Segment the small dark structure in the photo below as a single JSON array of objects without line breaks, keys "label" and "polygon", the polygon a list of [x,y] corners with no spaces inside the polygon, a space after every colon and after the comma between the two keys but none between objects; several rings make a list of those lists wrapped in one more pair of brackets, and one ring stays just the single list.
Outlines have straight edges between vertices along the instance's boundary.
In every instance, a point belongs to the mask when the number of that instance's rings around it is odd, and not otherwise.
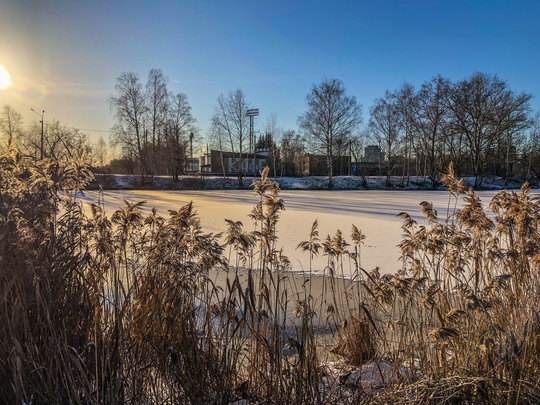
[{"label": "small dark structure", "polygon": [[[314,155],[309,154],[300,156],[295,159],[295,174],[299,176],[325,176],[329,174],[327,156],[323,155]],[[350,175],[351,164],[351,160],[350,156],[339,156],[334,157],[333,168],[333,172],[334,176],[345,176]]]}]

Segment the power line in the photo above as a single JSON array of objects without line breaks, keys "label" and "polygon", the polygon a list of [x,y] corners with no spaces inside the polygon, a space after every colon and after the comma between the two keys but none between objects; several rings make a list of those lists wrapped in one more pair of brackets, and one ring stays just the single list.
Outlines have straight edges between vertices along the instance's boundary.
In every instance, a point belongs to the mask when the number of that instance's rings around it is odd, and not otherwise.
[{"label": "power line", "polygon": [[77,129],[81,131],[85,131],[100,132],[109,133],[113,131],[111,130],[104,130],[94,129],[78,128],[74,127],[72,128]]},{"label": "power line", "polygon": [[[80,128],[73,126],[68,126],[62,125],[63,127],[75,129],[81,131],[87,131],[98,132],[109,133],[113,131],[111,130],[93,129],[84,128]],[[27,128],[32,128],[32,126],[30,125],[22,125],[22,127]]]}]

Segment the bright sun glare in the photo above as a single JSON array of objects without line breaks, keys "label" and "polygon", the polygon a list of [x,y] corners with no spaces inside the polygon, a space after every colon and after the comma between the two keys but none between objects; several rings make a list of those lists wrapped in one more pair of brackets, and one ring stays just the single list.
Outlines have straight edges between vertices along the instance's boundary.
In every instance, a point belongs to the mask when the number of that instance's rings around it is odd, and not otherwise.
[{"label": "bright sun glare", "polygon": [[11,76],[8,71],[3,67],[5,66],[0,65],[0,89],[6,89],[10,87],[12,83],[11,78]]}]

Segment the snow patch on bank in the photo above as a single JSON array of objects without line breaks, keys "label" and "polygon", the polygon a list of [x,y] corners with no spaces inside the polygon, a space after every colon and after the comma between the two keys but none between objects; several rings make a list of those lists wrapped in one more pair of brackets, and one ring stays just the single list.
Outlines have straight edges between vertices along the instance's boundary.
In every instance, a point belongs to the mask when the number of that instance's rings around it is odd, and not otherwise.
[{"label": "snow patch on bank", "polygon": [[[144,184],[139,176],[109,174],[111,175],[96,175],[96,181],[88,188],[95,189],[100,187],[104,189],[175,190],[213,190],[248,189],[252,187],[253,181],[259,179],[256,177],[244,177],[240,187],[238,177],[210,176],[182,176],[178,181],[174,181],[170,176],[156,176],[145,179]],[[390,177],[389,182],[385,176],[335,176],[332,190],[440,190],[444,188],[439,184],[435,184],[428,177],[418,176],[407,178],[396,176]],[[270,180],[277,182],[282,190],[330,190],[329,183],[327,176],[307,176],[305,177],[282,177],[270,178]],[[522,183],[518,178],[507,181],[499,177],[487,177],[482,180],[480,188],[487,190],[516,189],[520,187]],[[465,180],[471,188],[475,183],[475,177],[466,177]]]}]

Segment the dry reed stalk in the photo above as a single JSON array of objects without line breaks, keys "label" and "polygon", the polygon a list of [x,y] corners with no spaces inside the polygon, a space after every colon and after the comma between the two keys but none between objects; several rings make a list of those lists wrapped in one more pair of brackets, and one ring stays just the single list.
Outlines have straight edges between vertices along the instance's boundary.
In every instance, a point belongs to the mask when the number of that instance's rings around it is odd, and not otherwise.
[{"label": "dry reed stalk", "polygon": [[[72,403],[227,403],[242,399],[254,403],[364,403],[402,400],[411,403],[497,403],[539,401],[540,319],[538,264],[540,260],[539,203],[526,184],[519,193],[499,192],[485,211],[478,197],[450,172],[443,180],[450,193],[447,216],[441,220],[429,202],[420,203],[426,221],[422,225],[403,212],[402,270],[390,276],[361,268],[363,233],[353,226],[351,247],[339,231],[320,242],[317,221],[313,222],[308,240],[297,246],[308,254],[309,268],[299,286],[286,274],[291,265],[278,247],[278,222],[284,206],[277,185],[268,179],[266,170],[254,184],[257,201],[251,215],[255,230],[245,231],[240,221],[227,220],[224,236],[204,233],[192,203],[162,217],[154,210],[145,217],[141,203],[127,203],[109,218],[98,204],[84,211],[76,197],[91,178],[82,153],[72,162],[43,161],[33,166],[12,149],[0,155],[0,323],[0,398],[1,402]],[[368,391],[336,382],[329,388],[322,388],[333,372],[321,367],[330,354],[318,352],[321,332],[327,326],[333,333],[335,351],[349,364],[386,361],[396,370],[406,369],[412,377]],[[311,259],[321,252],[327,256],[322,296],[313,296]],[[223,284],[216,284],[210,274],[217,269],[225,274]],[[450,199],[464,198],[465,205],[460,210]],[[351,281],[343,277],[347,269],[354,275]],[[58,197],[60,189],[66,190],[65,198]]]}]

